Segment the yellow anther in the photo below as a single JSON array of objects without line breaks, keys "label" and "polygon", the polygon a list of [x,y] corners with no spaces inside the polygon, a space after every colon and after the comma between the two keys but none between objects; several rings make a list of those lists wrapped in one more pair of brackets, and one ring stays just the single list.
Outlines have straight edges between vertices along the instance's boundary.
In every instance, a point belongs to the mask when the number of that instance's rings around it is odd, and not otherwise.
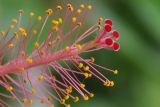
[{"label": "yellow anther", "polygon": [[33,30],[33,33],[34,35],[37,34],[37,30]]},{"label": "yellow anther", "polygon": [[74,99],[74,101],[75,103],[79,101],[79,97],[77,95]]},{"label": "yellow anther", "polygon": [[54,104],[51,104],[50,107],[55,107]]},{"label": "yellow anther", "polygon": [[26,34],[28,33],[24,32],[23,31],[22,36],[26,37],[28,35]]},{"label": "yellow anther", "polygon": [[60,102],[60,104],[65,104],[65,100],[63,98]]},{"label": "yellow anther", "polygon": [[26,103],[27,101],[26,97],[25,99],[24,97],[22,100],[23,103]]},{"label": "yellow anther", "polygon": [[9,45],[8,43],[8,48],[12,48],[14,46],[11,42]]},{"label": "yellow anther", "polygon": [[95,62],[95,58],[93,57],[91,57],[91,61],[92,63]]},{"label": "yellow anther", "polygon": [[18,39],[18,33],[16,32],[14,32],[14,38],[17,39]]},{"label": "yellow anther", "polygon": [[69,51],[70,49],[69,45],[68,47],[67,45],[65,48],[65,51]]},{"label": "yellow anther", "polygon": [[3,31],[0,32],[0,33],[2,36],[3,38],[5,36],[5,32]]},{"label": "yellow anther", "polygon": [[96,26],[98,27],[98,31],[99,30],[103,27],[100,25]]},{"label": "yellow anther", "polygon": [[52,24],[54,25],[58,25],[60,23],[56,20],[52,20]]},{"label": "yellow anther", "polygon": [[92,77],[92,74],[90,72],[88,76],[91,77]]},{"label": "yellow anther", "polygon": [[18,23],[17,19],[12,19],[12,22],[16,24],[17,23]]},{"label": "yellow anther", "polygon": [[25,32],[25,29],[21,28],[19,28],[19,32],[21,33]]},{"label": "yellow anther", "polygon": [[22,72],[26,69],[23,67],[19,67],[19,71]]},{"label": "yellow anther", "polygon": [[70,98],[69,95],[67,95],[63,98],[66,100],[68,100]]},{"label": "yellow anther", "polygon": [[46,14],[51,15],[53,11],[52,9],[47,9],[46,12]]},{"label": "yellow anther", "polygon": [[86,77],[84,78],[88,78],[89,76],[89,74],[87,73],[82,74]]},{"label": "yellow anther", "polygon": [[14,28],[14,25],[11,25],[7,28],[12,29]]},{"label": "yellow anther", "polygon": [[35,14],[32,12],[30,12],[29,15],[31,17],[33,17]]},{"label": "yellow anther", "polygon": [[75,23],[77,19],[76,17],[72,17],[72,22]]},{"label": "yellow anther", "polygon": [[58,26],[54,26],[53,25],[52,30],[57,31],[59,30]]},{"label": "yellow anther", "polygon": [[39,47],[39,42],[37,40],[34,44],[34,47],[37,48]]},{"label": "yellow anther", "polygon": [[108,87],[109,85],[110,87],[110,83],[107,79],[107,81],[105,81],[103,85]]},{"label": "yellow anther", "polygon": [[113,87],[114,85],[114,81],[110,81],[110,86]]},{"label": "yellow anther", "polygon": [[82,84],[81,82],[80,86],[81,88],[85,88],[85,84]]},{"label": "yellow anther", "polygon": [[89,100],[88,94],[87,96],[86,93],[83,97],[83,98],[85,101]]},{"label": "yellow anther", "polygon": [[98,21],[100,22],[104,21],[103,20],[102,16],[101,19],[100,17]]},{"label": "yellow anther", "polygon": [[38,81],[39,79],[40,81],[44,79],[43,75],[41,73],[38,77]]},{"label": "yellow anther", "polygon": [[58,21],[61,25],[63,22],[62,18],[58,18]]},{"label": "yellow anther", "polygon": [[81,50],[81,45],[80,44],[76,44],[76,48],[79,50]]},{"label": "yellow anther", "polygon": [[70,93],[72,93],[72,87],[70,86],[66,88],[66,92],[69,94]]},{"label": "yellow anther", "polygon": [[92,10],[92,5],[88,5],[88,10]]},{"label": "yellow anther", "polygon": [[69,3],[68,2],[67,7],[71,7],[73,6]]},{"label": "yellow anther", "polygon": [[42,21],[42,17],[40,16],[38,16],[37,19],[38,21]]},{"label": "yellow anther", "polygon": [[118,70],[114,70],[113,72],[116,76],[118,74]]},{"label": "yellow anther", "polygon": [[79,14],[83,11],[81,9],[77,9],[77,13]]},{"label": "yellow anther", "polygon": [[32,105],[33,102],[31,98],[27,103],[28,105]]},{"label": "yellow anther", "polygon": [[24,13],[24,10],[23,9],[19,9],[19,13]]},{"label": "yellow anther", "polygon": [[86,5],[82,4],[79,6],[83,9],[86,7],[84,6]]},{"label": "yellow anther", "polygon": [[47,98],[49,102],[50,100],[51,102],[52,98],[50,96]]},{"label": "yellow anther", "polygon": [[10,92],[14,89],[13,88],[12,86],[9,86],[5,89],[8,89],[6,90]]},{"label": "yellow anther", "polygon": [[29,63],[32,63],[34,61],[31,59],[27,59],[25,60]]},{"label": "yellow anther", "polygon": [[84,71],[89,71],[90,67],[89,69],[89,66],[85,66],[87,67],[84,67]]},{"label": "yellow anther", "polygon": [[91,98],[95,96],[94,95],[93,93],[90,93],[90,96]]},{"label": "yellow anther", "polygon": [[59,10],[62,10],[63,9],[62,6],[58,5],[56,8]]},{"label": "yellow anther", "polygon": [[37,93],[36,92],[36,91],[33,87],[31,90],[32,95],[33,94]]},{"label": "yellow anther", "polygon": [[82,68],[83,67],[83,63],[79,63],[79,68]]},{"label": "yellow anther", "polygon": [[64,107],[72,107],[70,106],[72,105],[68,104]]},{"label": "yellow anther", "polygon": [[80,22],[77,23],[78,26],[82,26],[82,23]]}]

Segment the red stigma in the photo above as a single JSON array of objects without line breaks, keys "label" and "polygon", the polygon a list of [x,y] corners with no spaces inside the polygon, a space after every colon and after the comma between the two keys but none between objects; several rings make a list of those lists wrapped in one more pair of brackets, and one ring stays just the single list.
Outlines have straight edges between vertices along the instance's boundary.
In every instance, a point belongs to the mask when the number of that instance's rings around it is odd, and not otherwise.
[{"label": "red stigma", "polygon": [[111,38],[107,38],[105,41],[106,45],[111,46],[113,44],[113,40]]},{"label": "red stigma", "polygon": [[118,51],[120,48],[120,47],[119,43],[115,42],[113,44],[113,49],[114,51]]},{"label": "red stigma", "polygon": [[118,39],[120,36],[118,32],[117,31],[113,31],[112,34],[114,38]]},{"label": "red stigma", "polygon": [[110,25],[106,24],[105,27],[106,32],[110,32],[112,29],[112,27]]},{"label": "red stigma", "polygon": [[108,19],[106,19],[105,22],[105,24],[108,24],[112,26],[112,20]]}]

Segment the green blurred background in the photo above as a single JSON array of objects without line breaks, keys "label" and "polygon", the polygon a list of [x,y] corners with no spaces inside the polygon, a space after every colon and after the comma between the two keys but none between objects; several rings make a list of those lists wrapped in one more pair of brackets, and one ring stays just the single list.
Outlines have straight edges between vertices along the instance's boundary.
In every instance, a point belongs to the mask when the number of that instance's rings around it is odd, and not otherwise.
[{"label": "green blurred background", "polygon": [[[82,0],[82,3],[85,2],[92,4],[94,9],[92,13],[95,17],[89,18],[88,25],[94,24],[98,17],[106,17],[112,19],[114,23],[114,28],[120,32],[121,37],[120,39],[121,49],[119,52],[115,52],[107,50],[102,50],[99,52],[92,53],[93,56],[95,56],[96,62],[111,68],[113,69],[117,69],[121,72],[117,76],[109,74],[108,78],[115,80],[116,85],[112,88],[106,88],[101,84],[93,79],[88,82],[89,90],[91,90],[95,93],[95,97],[87,102],[81,101],[71,106],[76,107],[160,107],[160,0],[88,0]],[[35,10],[36,14],[41,14],[46,9],[54,5],[54,0],[0,0],[0,29],[5,29],[10,22],[11,18],[17,17],[17,10],[20,8],[24,8],[27,12]],[[80,2],[81,0],[67,0],[74,2]],[[36,105],[33,107],[42,107],[40,106]]]}]

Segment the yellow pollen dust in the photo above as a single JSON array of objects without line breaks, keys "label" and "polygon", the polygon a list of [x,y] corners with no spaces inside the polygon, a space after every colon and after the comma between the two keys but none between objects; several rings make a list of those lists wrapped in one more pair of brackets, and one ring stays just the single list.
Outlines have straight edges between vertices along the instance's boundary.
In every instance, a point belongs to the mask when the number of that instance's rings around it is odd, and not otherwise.
[{"label": "yellow pollen dust", "polygon": [[92,74],[90,72],[88,76],[91,77],[92,77]]},{"label": "yellow pollen dust", "polygon": [[7,28],[12,29],[14,28],[14,25],[11,25]]},{"label": "yellow pollen dust", "polygon": [[58,26],[54,26],[53,25],[52,30],[57,31],[59,30]]},{"label": "yellow pollen dust", "polygon": [[54,25],[58,25],[60,23],[56,20],[52,20],[52,24]]},{"label": "yellow pollen dust", "polygon": [[18,33],[16,32],[14,32],[14,38],[17,39],[18,39]]},{"label": "yellow pollen dust", "polygon": [[85,84],[80,84],[81,89],[82,88],[85,88]]},{"label": "yellow pollen dust", "polygon": [[53,12],[53,10],[51,9],[47,9],[46,12],[47,15],[51,15]]},{"label": "yellow pollen dust", "polygon": [[39,47],[39,42],[37,40],[34,44],[34,47],[37,48]]},{"label": "yellow pollen dust", "polygon": [[87,67],[84,67],[84,71],[89,71],[90,67],[89,69],[89,66],[85,66]]},{"label": "yellow pollen dust", "polygon": [[70,49],[69,45],[68,47],[67,45],[65,48],[65,51],[69,51]]},{"label": "yellow pollen dust", "polygon": [[17,19],[12,19],[12,22],[16,24],[17,23],[18,23]]},{"label": "yellow pollen dust", "polygon": [[35,14],[32,12],[30,12],[29,15],[31,17],[33,17]]},{"label": "yellow pollen dust", "polygon": [[11,48],[15,45],[11,43],[9,45],[8,43],[8,48]]},{"label": "yellow pollen dust", "polygon": [[114,70],[113,73],[116,75],[119,73],[118,70]]},{"label": "yellow pollen dust", "polygon": [[72,21],[74,24],[77,20],[77,18],[76,17],[72,17]]},{"label": "yellow pollen dust", "polygon": [[93,57],[91,57],[91,62],[94,63],[95,62],[95,58]]},{"label": "yellow pollen dust", "polygon": [[51,102],[52,98],[50,96],[47,98],[49,102],[50,100]]},{"label": "yellow pollen dust", "polygon": [[24,13],[24,10],[23,9],[19,9],[19,13]]},{"label": "yellow pollen dust", "polygon": [[79,101],[79,97],[77,95],[74,99],[74,101],[75,103]]},{"label": "yellow pollen dust", "polygon": [[68,100],[70,98],[69,95],[67,95],[63,98],[66,100]]},{"label": "yellow pollen dust", "polygon": [[79,14],[83,11],[81,9],[77,9],[77,13]]},{"label": "yellow pollen dust", "polygon": [[58,5],[56,8],[58,9],[56,10],[62,10],[63,9],[62,6]]},{"label": "yellow pollen dust", "polygon": [[90,93],[90,96],[91,98],[95,96],[94,95],[93,93]]},{"label": "yellow pollen dust", "polygon": [[88,10],[92,10],[92,5],[88,5]]},{"label": "yellow pollen dust", "polygon": [[31,90],[32,95],[33,94],[37,93],[36,92],[36,91],[33,87]]},{"label": "yellow pollen dust", "polygon": [[86,7],[84,6],[86,5],[82,4],[79,6],[83,9]]},{"label": "yellow pollen dust", "polygon": [[82,68],[83,67],[83,63],[79,63],[79,66],[77,67]]},{"label": "yellow pollen dust", "polygon": [[86,77],[84,78],[89,78],[89,74],[87,73],[82,74]]},{"label": "yellow pollen dust", "polygon": [[24,97],[22,100],[23,103],[26,103],[27,101],[26,97],[25,99]]},{"label": "yellow pollen dust", "polygon": [[41,73],[38,77],[38,81],[39,79],[40,81],[44,79],[43,75]]},{"label": "yellow pollen dust", "polygon": [[82,47],[81,46],[80,44],[76,44],[76,48],[80,51]]},{"label": "yellow pollen dust", "polygon": [[14,89],[13,88],[12,86],[9,86],[5,89],[8,89],[6,90],[10,92]]},{"label": "yellow pollen dust", "polygon": [[42,17],[40,16],[38,16],[37,19],[38,21],[42,21]]},{"label": "yellow pollen dust", "polygon": [[20,72],[22,72],[26,69],[24,67],[19,67]]},{"label": "yellow pollen dust", "polygon": [[72,105],[68,104],[64,107],[72,107],[70,106]]},{"label": "yellow pollen dust", "polygon": [[33,102],[31,98],[27,103],[28,105],[32,105]]},{"label": "yellow pollen dust", "polygon": [[83,97],[83,98],[85,101],[89,100],[88,94],[87,96],[86,93]]},{"label": "yellow pollen dust", "polygon": [[27,59],[25,60],[29,63],[32,63],[34,61],[31,59]]},{"label": "yellow pollen dust", "polygon": [[72,93],[72,87],[70,86],[66,88],[66,92],[69,94]]},{"label": "yellow pollen dust", "polygon": [[63,98],[60,102],[60,104],[65,104],[65,100]]},{"label": "yellow pollen dust", "polygon": [[5,32],[3,31],[1,31],[0,34],[4,37],[5,36]]},{"label": "yellow pollen dust", "polygon": [[58,21],[61,25],[63,22],[62,18],[58,18]]}]

